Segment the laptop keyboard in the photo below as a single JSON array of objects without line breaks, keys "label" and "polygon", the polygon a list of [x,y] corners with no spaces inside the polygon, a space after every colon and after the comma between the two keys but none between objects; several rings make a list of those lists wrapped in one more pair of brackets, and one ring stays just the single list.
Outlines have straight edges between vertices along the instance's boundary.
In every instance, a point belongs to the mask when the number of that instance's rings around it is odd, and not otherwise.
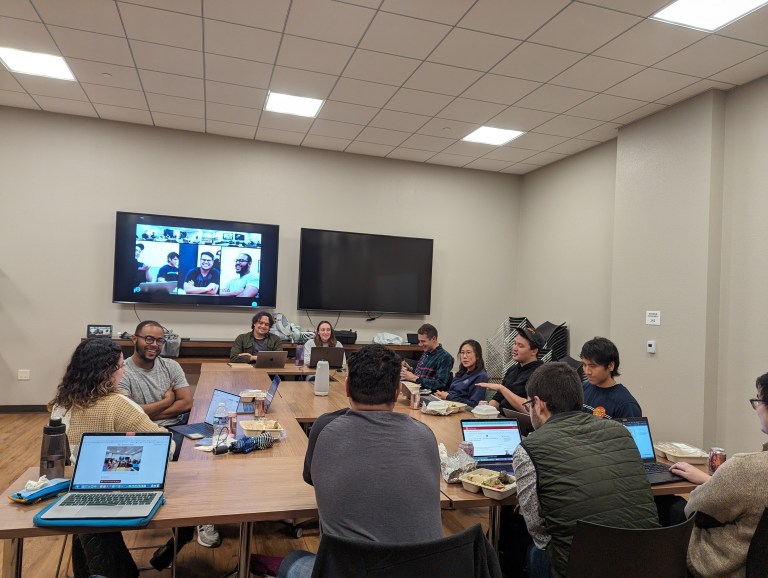
[{"label": "laptop keyboard", "polygon": [[122,506],[147,505],[151,503],[157,493],[150,492],[148,493],[128,493],[116,494],[112,493],[106,494],[71,494],[59,505],[64,506]]},{"label": "laptop keyboard", "polygon": [[644,464],[646,474],[665,473],[669,473],[669,466],[661,463],[648,463]]}]

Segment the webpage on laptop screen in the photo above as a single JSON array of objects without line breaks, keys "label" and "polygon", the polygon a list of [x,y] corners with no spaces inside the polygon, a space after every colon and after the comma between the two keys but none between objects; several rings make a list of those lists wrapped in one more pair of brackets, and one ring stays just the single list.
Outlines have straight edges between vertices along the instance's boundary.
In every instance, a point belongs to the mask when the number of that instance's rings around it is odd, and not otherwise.
[{"label": "webpage on laptop screen", "polygon": [[636,422],[626,421],[624,424],[630,432],[636,444],[642,459],[647,459],[655,457],[654,449],[652,444],[649,427],[646,422]]},{"label": "webpage on laptop screen", "polygon": [[159,489],[163,485],[169,446],[169,436],[121,436],[84,436],[79,453],[76,476],[72,484],[72,490],[148,489]]},{"label": "webpage on laptop screen", "polygon": [[503,424],[495,420],[474,420],[470,423],[465,423],[463,427],[465,441],[471,441],[474,446],[474,453],[475,457],[492,456],[511,456],[521,441],[519,428],[516,422]]}]

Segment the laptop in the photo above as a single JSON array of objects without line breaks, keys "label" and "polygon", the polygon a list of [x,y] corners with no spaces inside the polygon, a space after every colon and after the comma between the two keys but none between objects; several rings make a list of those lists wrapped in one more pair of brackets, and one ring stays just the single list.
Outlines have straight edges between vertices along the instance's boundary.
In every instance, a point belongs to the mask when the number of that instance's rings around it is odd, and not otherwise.
[{"label": "laptop", "polygon": [[256,360],[251,364],[257,368],[284,368],[287,360],[287,351],[261,351],[256,354]]},{"label": "laptop", "polygon": [[418,334],[419,333],[407,333],[406,335],[408,344],[411,345],[419,345]]},{"label": "laptop", "polygon": [[148,282],[140,283],[139,288],[141,293],[151,293],[155,292],[166,293],[171,293],[178,285],[177,281],[166,281],[164,282]]},{"label": "laptop", "polygon": [[527,436],[534,431],[534,428],[531,421],[530,415],[510,409],[502,408],[505,417],[517,419],[520,430],[522,436]]},{"label": "laptop", "polygon": [[462,439],[466,441],[472,441],[474,448],[474,459],[478,462],[478,467],[499,471],[513,472],[512,461],[513,453],[521,442],[521,434],[517,419],[503,418],[494,418],[492,419],[461,419]]},{"label": "laptop", "polygon": [[323,360],[328,361],[329,368],[334,369],[342,369],[345,352],[343,348],[337,347],[312,347],[310,359],[308,366],[310,368],[316,368],[319,361]]},{"label": "laptop", "polygon": [[614,418],[614,420],[623,425],[629,430],[636,444],[643,462],[647,477],[651,485],[667,483],[684,480],[682,478],[669,472],[669,465],[657,462],[652,440],[648,419],[644,417],[635,417],[633,418]]},{"label": "laptop", "polygon": [[[275,375],[267,392],[266,397],[266,412],[268,412],[278,388],[281,382],[281,378],[277,375]],[[243,402],[241,401],[237,409],[237,413],[254,414],[254,402]]]},{"label": "laptop", "polygon": [[143,518],[148,517],[163,494],[172,437],[170,433],[85,433],[82,437],[70,490],[41,517],[48,520],[73,520]]},{"label": "laptop", "polygon": [[219,404],[224,402],[227,412],[234,411],[238,411],[238,406],[240,403],[240,398],[238,394],[231,393],[218,389],[214,389],[204,422],[189,424],[169,426],[168,429],[180,433],[186,437],[196,438],[203,437],[211,437],[213,434],[213,427],[214,415]]}]

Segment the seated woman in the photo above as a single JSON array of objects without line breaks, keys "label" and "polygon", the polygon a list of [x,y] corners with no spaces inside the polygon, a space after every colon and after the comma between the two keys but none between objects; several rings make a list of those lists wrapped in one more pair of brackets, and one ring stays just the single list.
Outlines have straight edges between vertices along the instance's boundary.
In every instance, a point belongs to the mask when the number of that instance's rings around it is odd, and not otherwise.
[{"label": "seated woman", "polygon": [[311,358],[311,352],[313,347],[334,347],[343,348],[343,346],[337,339],[331,323],[328,321],[323,320],[317,326],[314,339],[305,342],[304,347],[304,361],[305,365],[308,364]]},{"label": "seated woman", "polygon": [[[737,454],[731,457],[711,476],[685,462],[675,463],[670,471],[700,486],[692,491],[685,510],[686,516],[696,512],[697,519],[689,542],[688,565],[690,572],[696,577],[713,576],[744,576],[748,549],[758,523],[768,502],[768,452]],[[749,400],[757,414],[762,432],[768,434],[768,373],[756,378],[757,398]]]},{"label": "seated woman", "polygon": [[[53,412],[62,416],[62,420],[67,426],[67,434],[73,458],[76,458],[83,432],[165,432],[166,430],[153,422],[136,403],[116,391],[117,385],[124,373],[124,360],[120,347],[110,339],[89,339],[80,343],[74,352],[54,398],[49,405]],[[74,534],[72,546],[72,560],[75,578],[86,578],[92,575],[103,575],[112,578],[135,578],[139,576],[139,572],[124,542],[120,532]],[[121,466],[118,461],[111,461],[111,469]],[[175,449],[171,441],[171,456]]]},{"label": "seated woman", "polygon": [[468,339],[461,344],[458,355],[460,367],[457,371],[448,391],[436,391],[435,395],[445,400],[465,403],[471,407],[475,407],[479,402],[485,399],[486,389],[482,387],[476,387],[477,383],[488,382],[489,376],[485,370],[481,346],[476,340]]},{"label": "seated woman", "polygon": [[274,324],[274,318],[271,313],[262,310],[256,312],[252,319],[251,332],[238,335],[230,351],[230,362],[237,363],[248,363],[256,360],[256,354],[261,351],[278,351],[282,350],[282,344],[281,339],[276,335],[269,332]]}]

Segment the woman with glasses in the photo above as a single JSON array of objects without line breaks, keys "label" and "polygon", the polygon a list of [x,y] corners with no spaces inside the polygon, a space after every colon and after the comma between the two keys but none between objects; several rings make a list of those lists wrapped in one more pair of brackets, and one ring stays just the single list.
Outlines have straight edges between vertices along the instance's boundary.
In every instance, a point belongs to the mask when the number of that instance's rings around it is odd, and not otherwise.
[{"label": "woman with glasses", "polygon": [[[691,494],[685,510],[686,515],[696,514],[696,523],[689,543],[688,564],[690,572],[696,577],[713,576],[744,576],[748,549],[758,523],[768,503],[768,451],[733,455],[711,476],[685,462],[676,463],[669,470],[699,485]],[[763,433],[768,434],[768,372],[756,379],[757,395],[748,401],[756,413]]]},{"label": "woman with glasses", "polygon": [[485,369],[481,345],[475,340],[469,339],[462,342],[458,354],[460,366],[456,373],[448,391],[436,391],[435,395],[444,400],[465,403],[471,407],[475,407],[479,402],[485,400],[486,389],[475,385],[479,383],[487,382],[489,377]]}]

